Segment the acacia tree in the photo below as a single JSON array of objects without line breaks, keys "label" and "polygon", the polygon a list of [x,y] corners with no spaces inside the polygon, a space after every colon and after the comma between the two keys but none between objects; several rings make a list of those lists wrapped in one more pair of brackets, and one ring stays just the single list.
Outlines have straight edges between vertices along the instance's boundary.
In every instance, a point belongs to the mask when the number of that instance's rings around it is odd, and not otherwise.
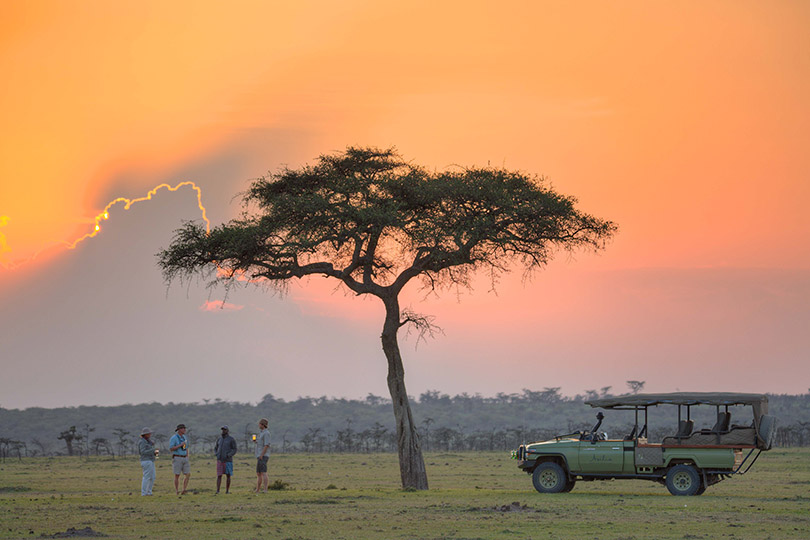
[{"label": "acacia tree", "polygon": [[431,291],[457,286],[468,287],[475,270],[490,270],[493,280],[517,261],[528,271],[545,266],[556,249],[601,248],[617,229],[614,224],[577,211],[574,198],[555,192],[543,179],[504,169],[473,168],[434,173],[405,161],[394,149],[349,148],[343,153],[319,156],[316,163],[295,170],[286,168],[253,181],[245,195],[243,216],[208,232],[201,224],[193,222],[176,231],[171,245],[157,255],[166,281],[201,276],[231,285],[240,281],[264,282],[282,289],[293,279],[316,275],[335,278],[356,295],[376,295],[386,308],[381,340],[388,367],[387,380],[395,416],[402,487],[428,489],[427,477],[404,381],[404,370],[397,337],[399,329],[410,322],[420,331],[431,331],[430,319],[399,308],[399,294],[415,278]]},{"label": "acacia tree", "polygon": [[66,445],[69,456],[73,456],[74,451],[73,448],[73,441],[81,442],[83,436],[77,430],[75,426],[71,426],[69,429],[62,432],[60,434],[57,438],[59,440],[64,440]]},{"label": "acacia tree", "polygon": [[640,392],[643,388],[645,384],[645,381],[629,380],[626,383],[632,394],[636,394]]}]

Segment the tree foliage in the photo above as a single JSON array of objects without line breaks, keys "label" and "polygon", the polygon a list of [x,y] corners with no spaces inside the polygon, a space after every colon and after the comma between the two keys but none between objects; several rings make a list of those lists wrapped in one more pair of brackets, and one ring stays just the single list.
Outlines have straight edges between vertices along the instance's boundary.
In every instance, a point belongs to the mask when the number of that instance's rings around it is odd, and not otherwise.
[{"label": "tree foliage", "polygon": [[473,272],[482,268],[499,273],[516,261],[533,270],[547,263],[555,249],[601,248],[617,229],[615,225],[575,210],[575,198],[556,193],[544,179],[502,169],[474,168],[434,173],[404,161],[393,149],[349,148],[343,154],[320,157],[317,164],[297,170],[287,169],[255,180],[244,196],[245,213],[238,219],[207,232],[201,224],[189,223],[177,232],[171,247],[158,255],[167,282],[208,270],[219,282],[242,278],[280,283],[313,274],[337,278],[357,294],[398,292],[410,279],[419,276],[428,287],[435,288],[455,284],[468,285]]}]

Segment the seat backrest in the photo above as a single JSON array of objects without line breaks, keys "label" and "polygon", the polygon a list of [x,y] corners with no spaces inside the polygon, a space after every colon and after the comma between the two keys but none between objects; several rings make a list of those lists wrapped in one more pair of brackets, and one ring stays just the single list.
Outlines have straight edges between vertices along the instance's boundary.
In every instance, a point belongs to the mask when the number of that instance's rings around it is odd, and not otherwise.
[{"label": "seat backrest", "polygon": [[720,433],[724,433],[729,431],[729,427],[730,423],[731,413],[725,412],[719,412],[717,417],[717,421],[713,427],[711,428],[711,432]]},{"label": "seat backrest", "polygon": [[693,429],[694,425],[694,420],[680,420],[678,430],[676,437],[686,437],[690,435]]}]

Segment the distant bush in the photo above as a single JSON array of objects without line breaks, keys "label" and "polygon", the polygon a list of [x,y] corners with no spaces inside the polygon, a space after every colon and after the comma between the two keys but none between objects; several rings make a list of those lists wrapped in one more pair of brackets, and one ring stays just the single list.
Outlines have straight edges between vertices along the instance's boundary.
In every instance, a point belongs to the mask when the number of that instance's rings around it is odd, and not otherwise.
[{"label": "distant bush", "polygon": [[0,486],[0,493],[14,493],[25,492],[30,491],[31,488],[24,486]]}]

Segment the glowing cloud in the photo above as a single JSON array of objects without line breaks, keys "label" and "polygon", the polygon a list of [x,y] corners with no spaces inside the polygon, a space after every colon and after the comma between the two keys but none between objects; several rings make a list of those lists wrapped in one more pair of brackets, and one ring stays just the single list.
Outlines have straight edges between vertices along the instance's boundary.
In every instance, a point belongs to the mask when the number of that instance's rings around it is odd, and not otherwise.
[{"label": "glowing cloud", "polygon": [[221,311],[238,311],[244,308],[244,305],[237,305],[222,301],[208,301],[198,308],[202,311],[212,312]]},{"label": "glowing cloud", "polygon": [[187,185],[191,186],[197,192],[198,208],[201,210],[203,219],[206,223],[206,230],[210,232],[210,222],[206,215],[206,210],[202,203],[202,195],[201,190],[194,182],[186,181],[172,187],[168,184],[160,184],[148,192],[146,196],[134,199],[129,199],[122,197],[117,198],[106,205],[103,211],[94,218],[94,231],[85,235],[70,243],[65,243],[67,249],[74,249],[76,245],[86,239],[96,236],[101,230],[100,222],[109,218],[109,211],[112,207],[121,202],[125,203],[124,209],[127,210],[134,204],[139,202],[151,200],[159,189],[166,188],[170,191],[176,191],[180,188]]},{"label": "glowing cloud", "polygon": [[[133,204],[150,200],[160,190],[165,188],[169,191],[174,192],[185,186],[190,186],[196,193],[198,205],[202,218],[206,224],[206,231],[210,231],[210,222],[206,214],[206,209],[202,202],[202,191],[194,182],[186,181],[180,183],[173,187],[168,184],[161,184],[151,189],[145,196],[133,199],[118,197],[107,204],[102,211],[93,218],[93,231],[86,234],[71,242],[60,242],[67,249],[74,249],[80,242],[98,235],[101,231],[101,223],[110,217],[109,210],[114,206],[120,203],[124,203],[124,210],[129,210]],[[21,261],[9,264],[0,263],[3,268],[13,270],[36,259],[36,257],[51,246],[39,251],[29,258]],[[11,250],[6,241],[5,235],[0,232],[0,255]],[[0,216],[0,227],[5,226],[9,220],[9,216]]]}]

